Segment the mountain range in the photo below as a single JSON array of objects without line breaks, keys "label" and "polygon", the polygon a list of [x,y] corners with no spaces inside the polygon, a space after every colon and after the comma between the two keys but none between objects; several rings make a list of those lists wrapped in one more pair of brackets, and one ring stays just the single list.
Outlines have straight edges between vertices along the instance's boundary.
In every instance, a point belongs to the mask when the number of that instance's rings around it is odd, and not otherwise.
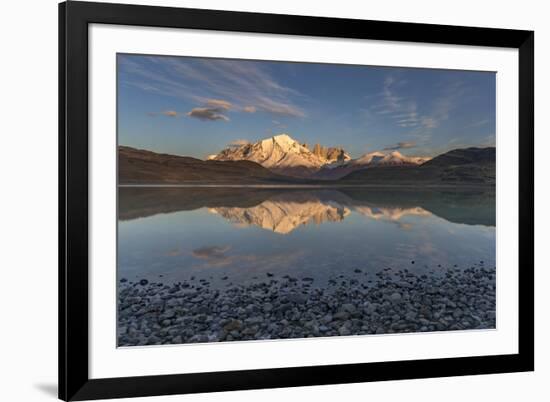
[{"label": "mountain range", "polygon": [[364,169],[355,171],[343,177],[340,181],[347,184],[376,184],[380,185],[389,184],[397,185],[414,183],[419,184],[434,184],[457,185],[463,184],[496,185],[496,151],[495,147],[479,148],[472,147],[470,148],[452,150],[436,157],[420,165],[409,167],[405,166],[387,167],[380,167],[376,169]]},{"label": "mountain range", "polygon": [[331,183],[347,185],[388,185],[417,184],[442,185],[470,184],[495,185],[495,147],[455,149],[432,158],[421,156],[406,156],[397,151],[385,152],[371,152],[354,159],[341,147],[326,147],[316,144],[311,150],[307,144],[300,143],[284,133],[256,142],[228,147],[204,160],[191,157],[157,153],[124,146],[119,146],[119,183],[128,185],[137,184],[178,184],[193,183],[216,184],[326,184]]},{"label": "mountain range", "polygon": [[257,142],[227,147],[217,154],[208,156],[209,160],[229,161],[246,160],[255,162],[277,173],[287,176],[323,179],[338,179],[354,171],[368,167],[381,166],[411,166],[418,165],[427,161],[430,157],[407,157],[396,151],[385,153],[379,151],[366,154],[356,159],[352,159],[344,149],[339,147],[326,147],[316,144],[311,150],[307,144],[302,144],[286,134],[280,134]]},{"label": "mountain range", "polygon": [[353,159],[345,163],[334,165],[328,165],[324,166],[312,176],[316,178],[333,180],[341,178],[352,172],[366,168],[383,167],[408,166],[417,166],[423,164],[432,158],[428,157],[411,157],[402,155],[399,151],[393,151],[388,153],[384,153],[379,151],[368,153],[356,159]]}]

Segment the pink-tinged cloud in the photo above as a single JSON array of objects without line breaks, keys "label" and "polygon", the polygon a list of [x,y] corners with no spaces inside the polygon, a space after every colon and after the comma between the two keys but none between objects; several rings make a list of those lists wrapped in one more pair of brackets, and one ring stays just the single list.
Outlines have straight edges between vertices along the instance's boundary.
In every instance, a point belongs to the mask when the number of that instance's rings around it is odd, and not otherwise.
[{"label": "pink-tinged cloud", "polygon": [[217,108],[225,110],[231,110],[233,106],[231,102],[225,100],[217,99],[207,99],[205,102],[206,106],[212,108]]},{"label": "pink-tinged cloud", "polygon": [[245,106],[243,109],[244,112],[249,113],[255,113],[257,111],[256,107],[252,106]]}]

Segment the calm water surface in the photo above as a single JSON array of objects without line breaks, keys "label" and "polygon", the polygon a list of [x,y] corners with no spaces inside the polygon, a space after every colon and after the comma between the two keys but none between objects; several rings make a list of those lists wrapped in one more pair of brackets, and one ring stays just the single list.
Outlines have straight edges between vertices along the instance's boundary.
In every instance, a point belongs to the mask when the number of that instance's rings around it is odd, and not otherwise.
[{"label": "calm water surface", "polygon": [[325,189],[164,188],[119,188],[118,260],[118,276],[132,281],[144,279],[154,282],[172,283],[192,279],[207,279],[214,288],[266,279],[266,275],[314,278],[317,286],[339,274],[349,274],[358,269],[371,274],[388,267],[436,275],[447,267],[467,268],[482,261],[485,267],[495,267],[495,204],[494,191],[479,190],[457,191],[378,190],[365,188]]}]

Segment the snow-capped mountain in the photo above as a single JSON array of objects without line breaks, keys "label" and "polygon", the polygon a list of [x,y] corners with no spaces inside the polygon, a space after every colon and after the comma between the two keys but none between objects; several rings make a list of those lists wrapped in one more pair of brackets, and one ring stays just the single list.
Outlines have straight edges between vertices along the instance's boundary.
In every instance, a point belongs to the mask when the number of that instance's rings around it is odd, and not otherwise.
[{"label": "snow-capped mountain", "polygon": [[431,159],[428,157],[411,157],[403,155],[397,151],[393,151],[387,154],[378,151],[370,153],[364,155],[359,158],[350,161],[349,165],[372,166],[397,166],[412,165],[414,166],[419,165]]},{"label": "snow-capped mountain", "polygon": [[388,153],[384,153],[379,151],[368,153],[356,159],[351,160],[345,163],[333,167],[329,165],[323,168],[316,173],[314,177],[326,179],[338,179],[354,171],[367,168],[395,166],[418,166],[431,159],[430,157],[412,157],[403,155],[397,151],[393,151]]},{"label": "snow-capped mountain", "polygon": [[247,160],[255,162],[275,172],[287,175],[302,177],[307,177],[320,170],[323,166],[331,164],[344,163],[351,159],[349,155],[341,148],[326,148],[316,144],[313,151],[308,148],[307,144],[301,144],[286,134],[281,134],[253,143],[228,147],[216,155],[209,156],[208,159],[227,161],[230,160]]},{"label": "snow-capped mountain", "polygon": [[228,147],[217,154],[209,156],[208,159],[224,161],[247,160],[255,162],[277,173],[290,176],[305,177],[313,177],[327,179],[337,179],[356,170],[373,167],[394,166],[418,166],[431,158],[426,157],[412,157],[403,155],[397,151],[384,153],[379,151],[369,153],[353,160],[342,148],[332,147],[324,147],[316,143],[311,150],[307,144],[301,144],[287,134],[280,134],[257,142]]}]

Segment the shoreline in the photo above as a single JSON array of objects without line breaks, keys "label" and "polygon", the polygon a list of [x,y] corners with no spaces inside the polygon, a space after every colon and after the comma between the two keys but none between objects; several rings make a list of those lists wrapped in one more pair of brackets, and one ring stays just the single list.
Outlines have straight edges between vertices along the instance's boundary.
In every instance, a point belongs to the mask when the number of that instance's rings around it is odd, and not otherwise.
[{"label": "shoreline", "polygon": [[240,184],[208,183],[200,183],[170,184],[116,184],[120,188],[161,188],[165,187],[180,188],[191,188],[195,187],[202,188],[264,188],[269,189],[302,188],[321,189],[344,188],[377,188],[384,189],[388,188],[393,189],[400,188],[417,190],[420,184],[423,188],[434,189],[455,189],[459,191],[465,189],[495,189],[496,185],[478,184],[451,184],[447,185],[441,184],[427,184],[423,183],[399,184],[389,184],[385,185],[379,184]]},{"label": "shoreline", "polygon": [[118,292],[117,319],[118,347],[131,346],[295,338],[441,331],[496,328],[495,268],[485,268],[482,263],[466,269],[450,268],[438,275],[414,274],[405,269],[401,270],[384,269],[369,275],[356,268],[355,275],[335,275],[325,288],[316,287],[314,278],[296,278],[286,275],[282,277],[270,274],[261,282],[245,285],[232,285],[225,289],[211,289],[207,280],[179,282],[171,285],[143,280],[136,282],[120,281]]}]

